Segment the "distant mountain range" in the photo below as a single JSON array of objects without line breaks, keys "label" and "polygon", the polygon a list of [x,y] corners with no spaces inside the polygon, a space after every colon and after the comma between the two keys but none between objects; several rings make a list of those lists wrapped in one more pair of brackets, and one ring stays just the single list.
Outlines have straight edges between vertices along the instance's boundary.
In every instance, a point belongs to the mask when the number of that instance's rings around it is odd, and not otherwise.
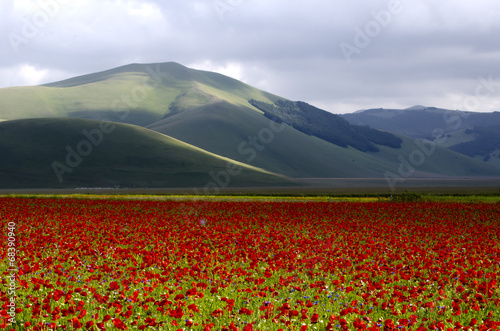
[{"label": "distant mountain range", "polygon": [[[190,69],[175,62],[152,64],[134,64],[40,86],[1,88],[0,93],[0,161],[0,188],[125,187],[189,187],[292,186],[303,185],[303,178],[391,178],[395,176],[440,177],[500,176],[500,168],[470,153],[467,143],[489,139],[495,132],[480,125],[465,125],[455,129],[450,119],[439,122],[445,110],[420,107],[404,110],[369,110],[341,116],[332,114],[303,102],[295,102],[252,87],[242,82],[217,73]],[[441,128],[448,139],[431,145],[412,138],[431,138],[435,128]],[[484,123],[473,113],[466,119],[472,123]],[[376,123],[389,125],[394,120],[394,126],[382,127]],[[414,119],[403,119],[409,113]],[[451,113],[461,118],[463,113]],[[424,159],[415,160],[417,154]]]},{"label": "distant mountain range", "polygon": [[500,112],[484,113],[442,109],[433,107],[416,106],[406,109],[372,109],[355,112],[357,113],[341,115],[353,125],[359,125],[404,135],[414,138],[431,140],[438,145],[496,166],[500,168]]}]

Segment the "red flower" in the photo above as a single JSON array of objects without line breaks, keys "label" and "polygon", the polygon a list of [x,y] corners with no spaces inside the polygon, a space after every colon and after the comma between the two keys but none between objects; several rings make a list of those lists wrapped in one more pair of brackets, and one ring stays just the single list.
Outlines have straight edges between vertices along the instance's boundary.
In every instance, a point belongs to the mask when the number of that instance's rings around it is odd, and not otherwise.
[{"label": "red flower", "polygon": [[84,309],[83,308],[80,312],[80,314],[78,316],[79,319],[82,319],[86,314],[86,310]]},{"label": "red flower", "polygon": [[72,320],[72,324],[73,328],[78,329],[82,327],[82,322],[81,324],[77,317],[74,317]]},{"label": "red flower", "polygon": [[110,283],[110,290],[118,290],[120,287],[118,282],[114,281]]},{"label": "red flower", "polygon": [[177,309],[169,311],[169,315],[172,317],[177,318],[179,319],[183,317],[184,313],[182,309],[183,308],[178,307]]},{"label": "red flower", "polygon": [[112,320],[114,321],[112,321],[115,327],[121,330],[127,330],[127,327],[120,319],[116,318],[114,319]]},{"label": "red flower", "polygon": [[221,309],[217,309],[215,310],[210,314],[213,316],[217,318],[221,317],[223,314],[223,310]]}]

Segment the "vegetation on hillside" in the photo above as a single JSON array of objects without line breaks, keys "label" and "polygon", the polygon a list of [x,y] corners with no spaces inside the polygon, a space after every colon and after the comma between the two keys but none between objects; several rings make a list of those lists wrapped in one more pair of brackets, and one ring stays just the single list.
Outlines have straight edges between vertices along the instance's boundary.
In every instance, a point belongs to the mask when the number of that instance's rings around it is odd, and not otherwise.
[{"label": "vegetation on hillside", "polygon": [[493,125],[491,126],[487,126],[475,127],[471,129],[466,130],[465,134],[474,134],[475,139],[471,141],[462,143],[449,148],[455,151],[472,157],[478,155],[484,155],[485,157],[484,161],[488,161],[491,156],[489,155],[496,150],[500,149],[500,125]]},{"label": "vegetation on hillside", "polygon": [[402,140],[392,134],[361,126],[356,126],[349,124],[349,122],[341,117],[315,107],[304,102],[296,102],[279,100],[274,104],[253,100],[248,101],[257,108],[263,111],[265,116],[280,123],[283,122],[308,135],[317,137],[324,140],[339,146],[344,147],[350,146],[358,150],[365,152],[378,152],[376,144],[400,149]]}]

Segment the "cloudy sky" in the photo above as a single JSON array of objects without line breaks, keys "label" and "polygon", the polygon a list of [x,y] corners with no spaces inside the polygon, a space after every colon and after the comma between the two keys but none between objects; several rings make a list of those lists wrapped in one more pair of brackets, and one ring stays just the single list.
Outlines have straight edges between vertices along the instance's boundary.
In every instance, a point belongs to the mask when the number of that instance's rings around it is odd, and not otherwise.
[{"label": "cloudy sky", "polygon": [[335,113],[346,113],[368,108],[391,107],[404,108],[419,104],[429,106],[476,111],[500,111],[500,2],[496,0],[244,0],[0,0],[0,87],[40,84],[107,69],[134,62],[146,63],[174,61],[190,67],[220,72],[257,87],[290,99],[305,101]]}]

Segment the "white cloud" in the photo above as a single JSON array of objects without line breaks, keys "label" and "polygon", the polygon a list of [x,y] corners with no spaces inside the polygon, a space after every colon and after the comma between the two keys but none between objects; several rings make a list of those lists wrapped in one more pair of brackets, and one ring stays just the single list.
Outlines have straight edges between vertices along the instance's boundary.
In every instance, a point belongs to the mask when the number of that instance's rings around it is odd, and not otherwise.
[{"label": "white cloud", "polygon": [[0,74],[2,77],[2,83],[6,83],[10,86],[25,86],[38,85],[44,81],[47,76],[49,72],[47,69],[38,69],[33,66],[29,64],[22,64],[12,68],[4,69],[0,70]]},{"label": "white cloud", "polygon": [[223,64],[216,64],[209,60],[207,60],[202,62],[189,64],[187,66],[194,69],[209,71],[216,72],[233,78],[239,80],[244,80],[242,64],[231,62]]},{"label": "white cloud", "polygon": [[[388,0],[331,1],[317,0],[247,0],[239,1],[219,0],[231,6],[221,19],[211,0],[0,0],[0,29],[21,33],[26,19],[31,20],[36,12],[42,10],[39,3],[62,3],[56,14],[16,53],[12,51],[8,38],[0,38],[0,87],[6,86],[45,83],[77,75],[99,71],[133,62],[160,62],[175,61],[188,66],[222,73],[283,97],[309,102],[335,112],[346,112],[368,107],[397,106],[408,107],[416,103],[454,108],[458,96],[466,97],[474,92],[478,75],[491,75],[500,82],[500,68],[497,64],[500,53],[500,44],[496,42],[500,33],[500,3],[495,0],[470,1],[460,0],[400,0],[405,6],[401,14],[394,16],[389,25],[385,27],[354,55],[351,63],[347,64],[339,46],[341,42],[354,43],[356,27],[363,28],[374,19],[373,12],[388,9]],[[497,91],[482,102],[483,110],[500,110],[500,95]]]}]

